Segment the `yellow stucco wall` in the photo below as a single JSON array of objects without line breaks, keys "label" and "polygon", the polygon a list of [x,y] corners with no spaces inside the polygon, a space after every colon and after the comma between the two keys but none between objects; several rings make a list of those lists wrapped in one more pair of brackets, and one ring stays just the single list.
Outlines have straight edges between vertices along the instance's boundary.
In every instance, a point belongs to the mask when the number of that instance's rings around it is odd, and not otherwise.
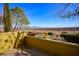
[{"label": "yellow stucco wall", "polygon": [[[14,46],[17,35],[18,32],[8,32],[4,33],[0,33],[0,53],[2,53],[8,50],[8,49],[12,49]],[[21,31],[20,30],[21,35],[20,33],[19,39],[27,35],[25,32]],[[16,46],[18,44],[17,42]],[[23,32],[23,33],[22,34],[22,32]]]},{"label": "yellow stucco wall", "polygon": [[66,55],[66,56],[73,55],[79,55],[79,44],[72,43],[60,41],[54,40],[47,40],[33,37],[29,36],[27,36],[25,40],[26,42],[26,46],[30,46],[38,48],[50,54],[55,55],[63,55],[61,56]]}]

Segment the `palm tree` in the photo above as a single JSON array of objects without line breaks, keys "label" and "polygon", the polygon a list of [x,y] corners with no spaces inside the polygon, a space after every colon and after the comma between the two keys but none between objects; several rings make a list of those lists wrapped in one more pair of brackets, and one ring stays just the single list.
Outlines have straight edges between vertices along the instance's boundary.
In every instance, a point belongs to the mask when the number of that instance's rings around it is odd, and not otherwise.
[{"label": "palm tree", "polygon": [[3,20],[4,28],[4,32],[10,32],[12,30],[12,26],[11,17],[10,10],[9,3],[4,3],[4,13]]}]

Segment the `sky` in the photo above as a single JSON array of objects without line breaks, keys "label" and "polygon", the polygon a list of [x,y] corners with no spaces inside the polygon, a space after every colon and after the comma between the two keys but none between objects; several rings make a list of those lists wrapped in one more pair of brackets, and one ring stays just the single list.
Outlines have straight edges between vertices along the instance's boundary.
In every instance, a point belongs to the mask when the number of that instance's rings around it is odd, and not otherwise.
[{"label": "sky", "polygon": [[[30,22],[29,26],[32,27],[75,27],[79,26],[79,20],[77,16],[77,18],[73,18],[67,19],[69,18],[65,19],[64,19],[60,17],[58,17],[56,13],[62,10],[64,6],[64,4],[52,3],[11,3],[10,6],[10,8],[19,7],[23,9],[27,17]],[[0,4],[0,12],[2,15],[3,5],[3,4]],[[75,7],[76,6],[71,6],[67,8],[73,10]]]}]

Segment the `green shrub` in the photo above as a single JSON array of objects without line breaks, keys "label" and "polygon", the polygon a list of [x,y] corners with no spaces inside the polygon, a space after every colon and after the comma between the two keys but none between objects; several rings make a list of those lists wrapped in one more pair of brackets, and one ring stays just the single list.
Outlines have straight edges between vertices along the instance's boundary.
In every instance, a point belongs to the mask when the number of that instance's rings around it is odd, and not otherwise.
[{"label": "green shrub", "polygon": [[51,32],[48,32],[48,35],[55,35]]},{"label": "green shrub", "polygon": [[29,36],[35,36],[36,34],[37,33],[29,32],[26,34]]},{"label": "green shrub", "polygon": [[64,38],[66,41],[74,43],[79,43],[79,36],[78,35],[68,34],[61,34],[60,36]]},{"label": "green shrub", "polygon": [[59,37],[59,35],[56,35],[56,37]]},{"label": "green shrub", "polygon": [[62,32],[62,34],[67,34],[67,32]]},{"label": "green shrub", "polygon": [[27,33],[31,33],[33,32],[29,32]]},{"label": "green shrub", "polygon": [[79,36],[79,33],[76,33],[77,36]]}]

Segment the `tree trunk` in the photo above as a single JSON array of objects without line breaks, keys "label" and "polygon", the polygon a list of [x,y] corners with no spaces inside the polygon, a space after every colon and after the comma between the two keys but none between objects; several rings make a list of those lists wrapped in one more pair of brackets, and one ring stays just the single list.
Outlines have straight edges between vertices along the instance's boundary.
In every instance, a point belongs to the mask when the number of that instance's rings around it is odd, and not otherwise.
[{"label": "tree trunk", "polygon": [[4,24],[4,32],[10,32],[12,29],[11,17],[9,4],[8,3],[4,3],[4,22],[3,20]]}]

